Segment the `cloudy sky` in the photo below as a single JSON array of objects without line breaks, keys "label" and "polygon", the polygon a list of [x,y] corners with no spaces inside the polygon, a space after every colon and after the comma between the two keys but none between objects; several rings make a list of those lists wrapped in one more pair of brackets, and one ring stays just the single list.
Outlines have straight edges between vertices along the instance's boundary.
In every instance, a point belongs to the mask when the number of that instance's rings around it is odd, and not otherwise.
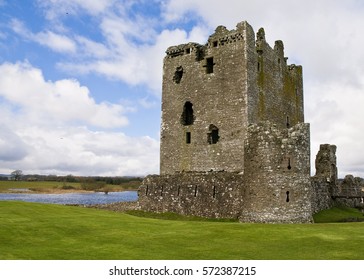
[{"label": "cloudy sky", "polygon": [[261,27],[265,28],[267,42],[272,46],[275,40],[283,40],[288,63],[299,64],[304,68],[305,121],[311,123],[311,152],[314,157],[321,143],[336,144],[340,177],[348,173],[364,177],[364,37],[364,0],[307,0],[303,1],[287,0],[254,1],[242,0],[104,0],[0,0],[0,173],[7,173],[20,168],[24,173],[122,176],[127,175],[143,175],[159,172],[159,137],[162,61],[168,46],[193,41],[203,44],[219,24],[233,30],[238,22],[247,20],[256,31]]}]

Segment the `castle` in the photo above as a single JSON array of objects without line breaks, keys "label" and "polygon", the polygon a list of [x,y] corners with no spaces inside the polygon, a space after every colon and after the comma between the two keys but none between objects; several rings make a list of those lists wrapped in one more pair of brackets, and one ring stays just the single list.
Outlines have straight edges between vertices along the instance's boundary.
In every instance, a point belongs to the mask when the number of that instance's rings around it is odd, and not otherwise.
[{"label": "castle", "polygon": [[264,29],[260,28],[256,35],[248,22],[240,22],[233,31],[219,25],[204,45],[190,43],[169,47],[166,52],[163,69],[161,138],[160,153],[160,175],[148,175],[139,189],[139,206],[142,210],[160,212],[174,212],[187,215],[221,218],[237,218],[242,222],[289,223],[311,223],[313,213],[330,207],[338,201],[355,205],[362,202],[361,181],[348,177],[350,193],[355,188],[355,194],[343,195],[337,176],[335,146],[326,144],[321,146],[316,159],[316,176],[310,177],[310,125],[304,122],[304,111],[302,67],[287,64],[282,41],[276,41],[273,48],[266,42]]}]

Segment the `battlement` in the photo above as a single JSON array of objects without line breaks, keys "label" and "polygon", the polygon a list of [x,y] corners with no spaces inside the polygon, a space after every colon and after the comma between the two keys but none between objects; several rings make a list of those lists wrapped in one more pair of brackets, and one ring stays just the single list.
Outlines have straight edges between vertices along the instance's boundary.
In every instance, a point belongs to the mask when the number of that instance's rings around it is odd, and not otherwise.
[{"label": "battlement", "polygon": [[224,26],[221,25],[216,28],[214,33],[210,35],[206,43],[202,44],[191,42],[170,47],[166,50],[167,58],[173,58],[186,55],[194,55],[196,60],[199,61],[203,59],[209,51],[209,49],[217,49],[231,44],[235,44],[243,42],[246,43],[249,41],[249,45],[256,47],[256,51],[260,56],[266,51],[270,52],[274,50],[279,64],[284,64],[288,70],[293,70],[297,67],[302,67],[293,64],[287,65],[288,58],[284,56],[284,46],[282,41],[280,40],[275,41],[274,48],[271,48],[265,39],[265,32],[263,28],[260,28],[256,35],[256,39],[254,39],[253,30],[251,26],[245,21],[244,21],[237,24],[236,29],[229,30]]}]

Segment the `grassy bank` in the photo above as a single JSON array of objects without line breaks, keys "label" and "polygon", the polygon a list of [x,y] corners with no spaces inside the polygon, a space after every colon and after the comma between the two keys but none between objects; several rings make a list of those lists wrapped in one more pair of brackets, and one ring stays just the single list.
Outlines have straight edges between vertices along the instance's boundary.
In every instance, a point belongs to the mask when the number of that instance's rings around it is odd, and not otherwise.
[{"label": "grassy bank", "polygon": [[[55,193],[70,192],[78,192],[83,191],[82,184],[78,182],[68,182],[46,181],[0,181],[0,193],[9,192],[9,189],[28,189],[34,192],[43,193],[50,193],[57,192]],[[106,184],[105,187],[110,191],[120,191],[132,189],[137,189],[141,182],[135,181],[127,182],[119,185],[114,185]]]},{"label": "grassy bank", "polygon": [[259,224],[246,224],[223,222],[187,221],[164,220],[138,217],[131,215],[94,209],[18,202],[0,202],[0,259],[364,259],[364,223],[287,224],[281,225]]},{"label": "grassy bank", "polygon": [[364,214],[360,211],[358,209],[345,207],[335,207],[330,209],[324,210],[314,215],[314,219],[315,223],[331,223],[352,222],[364,222]]}]

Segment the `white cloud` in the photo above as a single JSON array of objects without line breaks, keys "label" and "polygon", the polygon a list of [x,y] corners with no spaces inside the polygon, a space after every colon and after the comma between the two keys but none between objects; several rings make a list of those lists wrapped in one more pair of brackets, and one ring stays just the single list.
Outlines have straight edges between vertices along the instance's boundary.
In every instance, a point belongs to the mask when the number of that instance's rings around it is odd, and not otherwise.
[{"label": "white cloud", "polygon": [[90,40],[90,39],[80,36],[76,36],[76,40],[79,45],[79,49],[83,50],[82,51],[82,56],[86,56],[97,58],[105,58],[109,56],[110,55],[110,51],[109,50],[104,44]]},{"label": "white cloud", "polygon": [[313,157],[315,156],[321,143],[328,143],[337,145],[337,153],[339,172],[341,177],[348,173],[353,173],[357,176],[364,176],[364,158],[362,153],[363,147],[364,131],[362,121],[364,118],[364,112],[363,108],[364,100],[363,88],[360,89],[349,84],[343,84],[338,81],[323,86],[318,84],[309,86],[311,93],[306,103],[306,111],[309,116],[308,122],[311,122],[311,136],[312,140],[311,144]]},{"label": "white cloud", "polygon": [[[105,33],[108,43],[108,54],[104,51],[105,57],[100,57],[93,60],[89,59],[84,61],[72,62],[61,62],[57,65],[65,71],[69,72],[85,74],[92,73],[97,73],[112,79],[116,79],[121,80],[131,85],[145,84],[156,95],[161,95],[162,73],[162,67],[165,51],[169,46],[191,41],[200,41],[206,38],[207,30],[203,28],[197,27],[193,28],[189,34],[186,31],[178,29],[174,30],[164,30],[155,37],[153,45],[148,43],[137,45],[127,39],[123,33],[115,26],[111,28],[108,24],[109,28],[105,27]],[[88,43],[93,44],[90,40]]]},{"label": "white cloud", "polygon": [[108,176],[145,175],[158,172],[158,160],[159,142],[148,137],[143,137],[135,138],[129,137],[122,133],[101,131],[95,132],[83,127],[74,127],[55,127],[51,130],[38,127],[31,127],[22,129],[18,134],[26,141],[28,145],[32,147],[26,159],[19,162],[20,168],[27,173],[65,174],[98,175]]},{"label": "white cloud", "polygon": [[1,128],[0,133],[0,165],[2,161],[3,162],[12,162],[16,161],[21,160],[28,154],[29,147],[27,145],[23,140],[4,124]]},{"label": "white cloud", "polygon": [[59,122],[81,122],[90,125],[107,128],[112,128],[124,126],[129,122],[123,114],[125,109],[120,105],[116,104],[100,103],[98,105],[90,95],[89,91],[86,87],[82,86],[75,80],[64,79],[55,82],[49,81],[45,81],[41,71],[33,67],[28,63],[19,63],[13,64],[5,63],[0,66],[0,95],[13,104],[20,107],[22,114],[35,121],[41,121],[45,118]]},{"label": "white cloud", "polygon": [[66,36],[54,33],[55,32],[48,31],[44,31],[46,32],[41,32],[36,34],[32,34],[31,38],[35,41],[42,45],[46,46],[57,52],[75,53],[76,51],[76,45],[73,40],[70,39]]},{"label": "white cloud", "polygon": [[[74,80],[45,81],[41,71],[33,67],[28,63],[5,63],[0,66],[0,124],[2,128],[0,132],[0,172],[10,172],[15,169],[20,169],[27,173],[98,175],[144,175],[158,172],[158,162],[159,142],[149,137],[130,137],[122,133],[100,129],[105,128],[116,128],[127,124],[127,118],[122,114],[126,109],[119,104],[97,103],[91,98],[88,89]],[[101,128],[95,131],[89,128],[95,126]]]},{"label": "white cloud", "polygon": [[61,34],[57,34],[53,32],[48,30],[37,33],[32,33],[24,24],[24,23],[16,19],[12,19],[10,24],[13,31],[17,33],[27,40],[30,40],[47,47],[51,49],[56,52],[65,53],[76,53],[77,47],[76,43],[71,39],[66,36]]}]

